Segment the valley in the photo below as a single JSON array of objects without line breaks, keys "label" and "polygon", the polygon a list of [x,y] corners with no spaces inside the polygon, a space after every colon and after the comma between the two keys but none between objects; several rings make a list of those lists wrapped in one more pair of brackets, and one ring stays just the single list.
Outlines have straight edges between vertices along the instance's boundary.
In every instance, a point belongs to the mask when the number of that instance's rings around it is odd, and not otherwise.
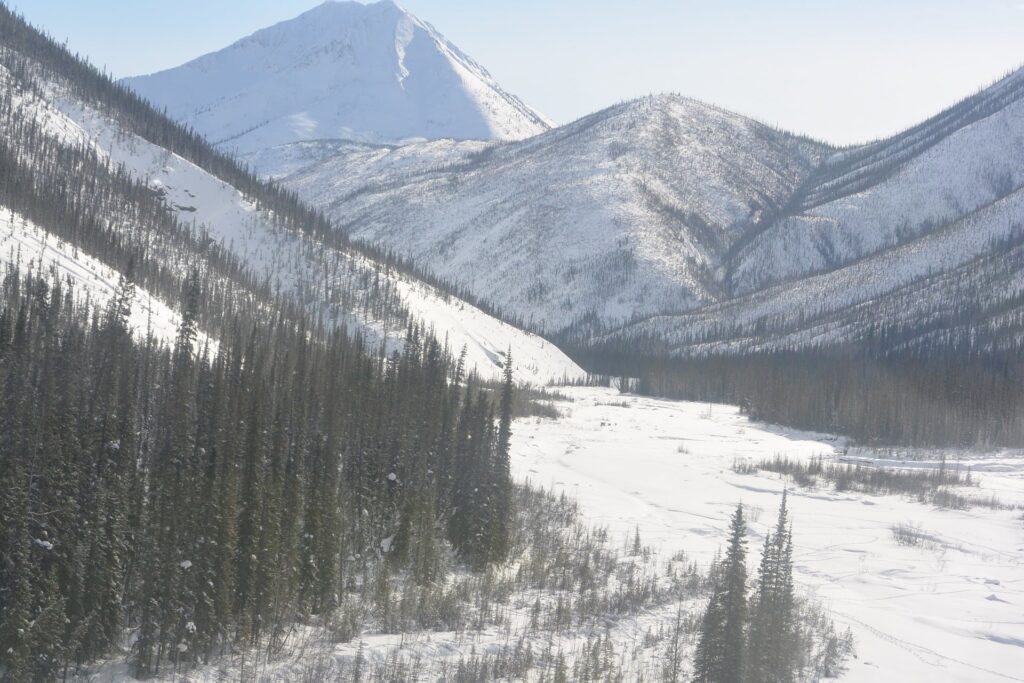
[{"label": "valley", "polygon": [[[799,594],[820,604],[839,629],[850,628],[856,655],[845,662],[840,681],[927,678],[938,683],[1021,679],[1018,665],[1024,634],[1019,609],[1024,594],[1020,576],[1024,560],[1024,452],[946,452],[948,468],[969,468],[978,485],[967,492],[976,497],[996,496],[1007,508],[945,509],[904,496],[836,491],[825,481],[807,489],[773,472],[737,473],[736,467],[782,456],[798,461],[861,462],[865,467],[936,470],[941,453],[909,450],[885,451],[852,447],[840,437],[789,430],[747,420],[734,406],[649,399],[599,387],[560,387],[553,405],[562,415],[557,418],[522,417],[513,424],[511,467],[517,481],[577,500],[583,525],[607,530],[609,543],[640,570],[662,571],[662,563],[676,556],[705,567],[722,551],[730,510],[741,501],[749,513],[749,566],[753,567],[783,491],[787,490],[795,547],[794,565]],[[682,610],[692,619],[703,608],[700,599],[666,600],[640,611],[553,632],[532,632],[528,626],[533,598],[559,595],[541,590],[515,600],[502,612],[511,623],[474,632],[414,630],[396,634],[365,632],[357,642],[334,644],[321,628],[298,629],[288,651],[257,666],[264,681],[289,681],[314,671],[343,676],[361,656],[368,670],[415,671],[414,680],[444,680],[475,654],[500,654],[523,637],[539,656],[531,681],[547,666],[541,652],[564,652],[571,666],[603,632],[615,642],[615,659],[630,681],[661,676],[665,642],[650,636]],[[187,680],[202,683],[239,675],[243,660],[234,659],[190,673]],[[90,681],[124,680],[117,665],[99,669]],[[905,527],[920,535],[919,544],[902,544],[894,531]],[[650,555],[636,557],[628,550],[637,534]],[[687,658],[696,643],[687,640]]]},{"label": "valley", "polygon": [[[906,497],[834,490],[826,481],[807,489],[773,472],[736,473],[734,464],[752,464],[779,456],[805,461],[816,458],[882,468],[939,468],[939,452],[889,451],[850,447],[841,438],[784,429],[748,421],[734,406],[654,400],[605,389],[563,389],[571,400],[555,403],[565,416],[558,420],[525,420],[519,423],[512,461],[516,476],[577,498],[586,519],[625,539],[639,529],[640,538],[667,554],[680,550],[700,562],[710,562],[722,549],[730,511],[739,500],[751,512],[750,549],[759,548],[784,488],[788,491],[795,549],[794,566],[800,590],[821,600],[838,626],[852,629],[858,654],[841,680],[920,679],[939,681],[1018,680],[1024,629],[1019,610],[1024,597],[1024,452],[949,452],[946,467],[970,468],[980,485],[974,495],[994,495],[1012,509],[994,510],[979,505],[967,510],[944,509]],[[917,528],[925,540],[914,546],[900,546],[892,531],[900,524]]]},{"label": "valley", "polygon": [[394,2],[326,2],[249,35],[171,69],[117,79],[0,3],[0,681],[459,683],[752,683],[1024,680],[1024,67],[1015,69],[902,133],[841,147],[678,93],[629,98],[560,125],[515,95],[435,27]]}]

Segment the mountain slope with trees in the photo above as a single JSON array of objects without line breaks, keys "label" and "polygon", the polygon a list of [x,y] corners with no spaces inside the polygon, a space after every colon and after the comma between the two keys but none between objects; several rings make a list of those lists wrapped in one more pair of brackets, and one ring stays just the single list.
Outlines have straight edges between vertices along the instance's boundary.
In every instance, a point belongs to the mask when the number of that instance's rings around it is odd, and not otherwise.
[{"label": "mountain slope with trees", "polygon": [[[415,255],[421,262],[539,330],[555,334],[577,326],[590,332],[666,311],[680,312],[718,301],[726,295],[718,274],[723,254],[755,224],[776,213],[810,173],[825,149],[819,144],[775,130],[726,111],[680,96],[657,96],[619,105],[528,140],[508,143],[441,141],[397,147],[351,146],[278,180],[337,221],[346,234]],[[274,175],[277,162],[299,165],[287,148],[255,156],[258,171]]]},{"label": "mountain slope with trees", "polygon": [[[335,324],[361,330],[375,344],[398,347],[410,322],[429,326],[455,350],[467,348],[467,365],[495,381],[501,377],[501,355],[511,346],[521,359],[520,380],[537,383],[582,376],[582,372],[553,345],[516,327],[447,282],[420,272],[408,261],[386,251],[351,242],[317,211],[306,208],[292,193],[258,179],[193,133],[159,114],[124,87],[114,83],[38,33],[4,8],[0,35],[4,46],[0,74],[4,86],[5,143],[11,151],[9,195],[0,203],[34,221],[36,225],[121,272],[132,262],[139,283],[173,306],[190,266],[198,264],[218,286],[244,290],[253,306],[279,298]],[[144,205],[144,217],[134,218],[119,207]],[[79,187],[96,187],[99,195],[74,194]],[[69,206],[64,216],[53,212],[58,206]],[[38,215],[41,206],[49,206],[45,218]],[[159,285],[149,279],[159,270]],[[49,193],[49,204],[41,201],[41,194]]]},{"label": "mountain slope with trees", "polygon": [[[489,301],[563,341],[650,341],[679,356],[845,346],[863,341],[879,325],[900,330],[901,344],[926,346],[938,340],[964,341],[970,319],[985,344],[1005,347],[1019,343],[1021,334],[1019,246],[1024,232],[1021,157],[1024,141],[1024,71],[1018,71],[903,134],[864,146],[840,149],[779,132],[733,114],[681,98],[657,97],[617,106],[527,141],[515,143],[432,143],[394,147],[347,146],[323,151],[276,148],[252,157],[258,171],[271,175],[338,220],[347,233],[412,253]],[[510,241],[525,245],[523,262],[498,257]]]}]

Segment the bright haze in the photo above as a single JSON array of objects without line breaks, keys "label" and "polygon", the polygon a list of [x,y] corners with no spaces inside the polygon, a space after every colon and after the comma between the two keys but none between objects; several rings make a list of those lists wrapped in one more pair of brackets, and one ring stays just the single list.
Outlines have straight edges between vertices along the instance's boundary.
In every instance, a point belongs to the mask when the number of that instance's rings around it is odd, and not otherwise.
[{"label": "bright haze", "polygon": [[[819,3],[782,0],[767,3],[756,0],[636,0],[627,3],[602,0],[518,0],[514,2],[467,3],[462,0],[406,0],[400,4],[436,28],[490,71],[496,80],[557,123],[564,123],[622,100],[653,93],[676,92],[706,100],[775,125],[834,143],[853,143],[891,134],[923,119],[1024,62],[1024,3],[1020,0],[905,0],[841,0]],[[173,3],[131,3],[120,0],[20,0],[12,4],[29,19],[119,77],[143,74],[169,68],[224,46],[256,30],[293,17],[319,4],[316,0],[179,0]]]}]

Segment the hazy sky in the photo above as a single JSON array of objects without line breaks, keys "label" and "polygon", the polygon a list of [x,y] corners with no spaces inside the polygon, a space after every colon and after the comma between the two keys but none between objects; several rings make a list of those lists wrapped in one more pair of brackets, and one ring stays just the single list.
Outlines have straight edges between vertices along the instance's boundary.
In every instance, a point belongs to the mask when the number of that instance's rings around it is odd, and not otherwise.
[{"label": "hazy sky", "polygon": [[[487,0],[399,0],[403,6],[432,24],[490,71],[501,84],[561,124],[621,100],[651,93],[673,91],[703,99],[790,129],[842,144],[889,134],[924,118],[1024,62],[1024,0]],[[319,4],[319,0],[8,0],[29,19],[118,76],[136,75],[174,66]]]}]

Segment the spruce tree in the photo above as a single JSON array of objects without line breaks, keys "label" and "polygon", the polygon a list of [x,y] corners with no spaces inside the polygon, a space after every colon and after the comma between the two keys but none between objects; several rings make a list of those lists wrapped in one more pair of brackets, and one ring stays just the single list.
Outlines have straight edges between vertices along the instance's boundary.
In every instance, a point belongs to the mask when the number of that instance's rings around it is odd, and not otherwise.
[{"label": "spruce tree", "polygon": [[749,651],[749,680],[755,683],[787,683],[794,680],[798,666],[796,637],[796,611],[792,573],[792,536],[788,518],[787,495],[784,491],[774,532],[766,535],[760,566],[758,587],[752,606]]},{"label": "spruce tree", "polygon": [[[168,347],[152,336],[140,341],[127,330],[132,285],[126,280],[105,314],[84,310],[68,292],[35,276],[0,279],[0,485],[0,666],[14,680],[52,677],[59,664],[70,677],[74,666],[109,655],[128,628],[135,633],[133,672],[141,678],[183,669],[240,645],[276,648],[286,625],[314,614],[328,616],[344,595],[376,576],[388,587],[387,571],[407,571],[422,584],[438,580],[445,567],[444,531],[469,565],[478,570],[499,558],[502,497],[509,484],[504,458],[510,433],[510,377],[500,403],[474,381],[463,388],[457,361],[413,325],[407,351],[390,359],[369,351],[361,340],[281,317],[268,324],[247,316],[226,299],[218,316],[228,317],[215,354],[200,344],[199,321],[212,313],[195,272],[183,285],[182,323],[175,343]],[[405,527],[405,554],[379,561],[380,542],[397,524]]]},{"label": "spruce tree", "polygon": [[507,556],[509,549],[509,522],[512,512],[511,507],[512,485],[510,467],[511,428],[514,393],[513,362],[510,348],[506,354],[503,381],[500,399],[496,447],[493,460],[492,485],[493,490],[491,516],[492,520],[490,561],[501,561]]},{"label": "spruce tree", "polygon": [[730,526],[729,545],[725,556],[715,578],[715,587],[702,621],[701,631],[694,661],[695,680],[701,683],[741,683],[744,679],[744,668],[747,608],[745,555],[746,551],[746,526],[741,503],[731,517]]}]

